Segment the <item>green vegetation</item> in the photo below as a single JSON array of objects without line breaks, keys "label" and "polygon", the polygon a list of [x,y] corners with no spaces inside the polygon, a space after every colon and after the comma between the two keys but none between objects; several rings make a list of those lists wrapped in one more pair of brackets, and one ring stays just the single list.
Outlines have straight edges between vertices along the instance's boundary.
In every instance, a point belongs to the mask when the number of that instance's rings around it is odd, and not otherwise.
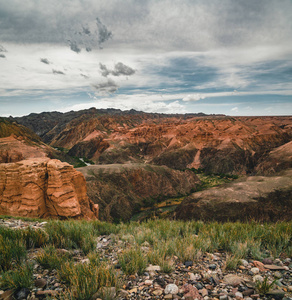
[{"label": "green vegetation", "polygon": [[33,266],[30,264],[25,264],[23,265],[17,267],[19,268],[12,270],[8,271],[2,274],[0,287],[6,289],[11,289],[15,290],[21,288],[31,288],[33,283]]},{"label": "green vegetation", "polygon": [[256,288],[257,292],[261,295],[267,294],[274,286],[276,282],[276,280],[275,280],[271,282],[268,281],[268,277],[265,277],[263,281],[261,282],[262,281],[257,281],[256,284]]},{"label": "green vegetation", "polygon": [[[12,229],[0,226],[1,289],[17,289],[21,287],[32,287],[32,269],[27,251],[33,250],[37,263],[43,268],[53,272],[67,287],[66,293],[60,295],[58,299],[90,299],[96,293],[103,294],[108,293],[111,287],[118,289],[121,285],[121,277],[111,261],[107,261],[96,248],[99,236],[110,235],[113,243],[118,242],[120,250],[117,258],[124,275],[142,274],[149,264],[161,266],[161,272],[167,273],[173,271],[177,262],[198,261],[203,255],[207,256],[218,251],[226,254],[225,270],[235,270],[238,266],[241,259],[257,259],[272,256],[277,257],[281,255],[288,257],[292,255],[292,222],[285,222],[270,224],[262,224],[254,222],[246,223],[227,223],[221,224],[216,222],[206,223],[199,221],[189,221],[151,220],[142,223],[132,222],[126,224],[122,223],[116,225],[98,221],[63,221],[49,220],[45,226],[45,230],[37,230],[30,228],[24,230],[18,229]],[[266,280],[257,284],[258,293],[265,293],[274,286]],[[75,249],[88,263],[75,262],[72,256]],[[112,296],[101,296],[108,299]]]},{"label": "green vegetation", "polygon": [[123,271],[127,274],[133,274],[137,273],[140,275],[143,273],[147,265],[147,261],[145,256],[142,251],[138,246],[137,248],[131,247],[133,248],[125,249],[124,252],[120,255],[119,260],[119,262]]},{"label": "green vegetation", "polygon": [[98,292],[102,293],[101,288],[112,287],[119,287],[119,282],[118,277],[112,267],[108,267],[107,264],[103,263],[98,267],[94,265],[90,264],[75,264],[75,266],[72,262],[68,262],[60,266],[58,273],[59,277],[69,285],[73,289],[69,289],[67,293],[65,293],[69,295],[64,295],[65,299],[68,299],[67,297],[71,297],[69,299],[84,300],[91,300],[93,295]]}]

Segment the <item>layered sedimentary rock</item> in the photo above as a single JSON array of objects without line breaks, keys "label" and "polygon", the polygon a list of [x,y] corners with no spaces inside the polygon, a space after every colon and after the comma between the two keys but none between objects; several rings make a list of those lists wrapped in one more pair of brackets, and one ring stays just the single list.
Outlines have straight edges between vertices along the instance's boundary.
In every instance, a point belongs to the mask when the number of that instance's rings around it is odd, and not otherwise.
[{"label": "layered sedimentary rock", "polygon": [[261,158],[258,164],[255,169],[258,174],[266,175],[270,175],[292,167],[292,141],[290,142],[285,144],[281,146],[276,148]]},{"label": "layered sedimentary rock", "polygon": [[216,116],[180,115],[149,114],[135,111],[103,110],[90,109],[82,111],[63,114],[57,113],[46,113],[19,118],[16,120],[36,130],[44,123],[41,134],[45,141],[54,147],[60,147],[70,150],[70,155],[89,158],[99,164],[125,163],[132,162],[138,163],[140,162],[166,166],[177,169],[194,168],[203,168],[208,173],[248,174],[256,172],[255,167],[262,158],[275,148],[291,141],[292,135],[292,117],[238,117]]},{"label": "layered sedimentary rock", "polygon": [[124,164],[118,165],[113,164],[111,165],[96,165],[77,169],[84,174],[87,183],[88,195],[93,202],[100,204],[100,218],[107,221],[118,220],[129,220],[134,212],[138,211],[143,207],[149,207],[158,201],[166,198],[180,196],[188,194],[195,189],[199,181],[198,177],[192,171],[180,171],[171,169],[165,166],[160,166],[141,164]]},{"label": "layered sedimentary rock", "polygon": [[291,141],[292,133],[292,117],[206,117],[182,118],[172,117],[156,119],[148,119],[144,116],[103,116],[98,117],[74,119],[66,125],[65,129],[55,136],[51,143],[52,146],[58,146],[71,149],[69,153],[76,156],[84,156],[102,164],[116,163],[143,162],[166,166],[177,169],[194,168],[203,168],[208,173],[226,173],[241,174],[252,173],[260,158],[273,149]]},{"label": "layered sedimentary rock", "polygon": [[47,157],[51,154],[50,147],[41,143],[34,143],[22,137],[18,137],[14,135],[8,137],[0,138],[0,163],[7,163],[16,162],[27,159],[34,158],[38,158]]},{"label": "layered sedimentary rock", "polygon": [[14,163],[10,163],[0,164],[0,214],[5,215],[35,217],[48,218],[46,217],[59,218],[77,218],[96,219],[98,215],[98,205],[94,205],[87,196],[86,183],[83,175],[68,164],[54,159],[42,158],[36,158],[34,159],[24,160]]},{"label": "layered sedimentary rock", "polygon": [[224,221],[229,221],[241,220],[245,221],[252,220],[269,221],[292,220],[292,169],[288,169],[280,175],[267,177],[263,176],[254,176],[246,177],[220,187],[216,187],[203,191],[194,193],[185,199],[176,209],[176,217],[180,219],[199,219],[207,221],[211,220]]}]

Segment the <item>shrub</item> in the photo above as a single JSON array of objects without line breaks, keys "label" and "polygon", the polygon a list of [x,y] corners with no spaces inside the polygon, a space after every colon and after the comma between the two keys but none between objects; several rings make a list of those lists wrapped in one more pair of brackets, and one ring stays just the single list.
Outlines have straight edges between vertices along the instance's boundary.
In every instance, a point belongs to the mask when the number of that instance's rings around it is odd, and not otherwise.
[{"label": "shrub", "polygon": [[22,231],[22,237],[27,249],[33,248],[37,247],[38,248],[43,246],[48,243],[49,238],[47,233],[44,230],[40,229],[32,229],[30,226]]},{"label": "shrub", "polygon": [[225,268],[227,270],[233,270],[237,269],[238,265],[239,267],[240,262],[240,258],[236,257],[238,256],[232,255],[227,254]]},{"label": "shrub", "polygon": [[22,244],[21,241],[16,239],[15,241],[6,237],[6,238],[0,235],[0,271],[6,271],[12,269],[13,265],[16,264],[21,264],[21,263],[26,257],[27,253],[25,248]]},{"label": "shrub", "polygon": [[139,275],[143,274],[147,264],[147,260],[140,248],[136,248],[132,247],[128,249],[125,249],[123,253],[119,256],[119,262],[124,273],[128,275],[138,273]]},{"label": "shrub", "polygon": [[2,274],[1,283],[1,288],[6,289],[11,289],[15,290],[21,288],[31,288],[33,283],[33,266],[30,264],[26,264],[19,266],[18,270],[11,270],[6,272]]},{"label": "shrub", "polygon": [[58,272],[60,278],[70,285],[68,293],[69,297],[64,299],[89,300],[91,300],[93,295],[99,291],[101,287],[118,287],[119,283],[118,278],[113,268],[109,267],[105,264],[101,264],[100,266],[94,266],[91,264],[77,264],[75,265],[71,262],[67,262],[61,266]]},{"label": "shrub", "polygon": [[69,258],[69,254],[61,253],[56,249],[52,246],[47,246],[38,253],[36,257],[36,261],[43,267],[50,270],[57,269],[65,262],[65,260]]},{"label": "shrub", "polygon": [[85,254],[86,254],[94,250],[96,245],[93,227],[91,222],[81,221],[51,221],[46,225],[46,230],[49,236],[49,242],[57,248],[76,249],[82,249]]}]

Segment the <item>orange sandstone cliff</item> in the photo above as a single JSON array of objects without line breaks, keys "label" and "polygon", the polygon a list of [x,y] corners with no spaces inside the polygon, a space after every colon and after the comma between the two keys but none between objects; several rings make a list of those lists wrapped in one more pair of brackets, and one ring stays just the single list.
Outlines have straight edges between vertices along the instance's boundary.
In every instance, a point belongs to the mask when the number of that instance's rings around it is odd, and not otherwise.
[{"label": "orange sandstone cliff", "polygon": [[76,218],[97,219],[98,215],[98,205],[91,202],[87,195],[86,185],[84,177],[81,173],[68,164],[55,159],[43,158],[35,158],[12,163],[4,163],[0,164],[0,214],[5,215],[48,218],[65,218],[69,217]]}]

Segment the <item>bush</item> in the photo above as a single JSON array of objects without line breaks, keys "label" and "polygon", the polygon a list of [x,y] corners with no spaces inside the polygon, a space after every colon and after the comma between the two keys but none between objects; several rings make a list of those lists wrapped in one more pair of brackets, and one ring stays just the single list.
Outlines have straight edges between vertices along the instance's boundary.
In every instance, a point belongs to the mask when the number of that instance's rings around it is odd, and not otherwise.
[{"label": "bush", "polygon": [[70,295],[69,299],[84,300],[91,300],[93,295],[99,291],[103,287],[118,287],[119,283],[118,278],[113,268],[109,267],[105,264],[101,264],[100,266],[94,266],[91,264],[77,264],[75,265],[71,262],[67,262],[62,265],[58,273],[60,278],[70,285],[68,293]]},{"label": "bush", "polygon": [[30,227],[29,227],[22,231],[22,237],[26,246],[27,249],[29,249],[37,247],[38,248],[43,246],[47,244],[49,239],[48,235],[44,230],[40,229],[33,229]]},{"label": "bush", "polygon": [[52,246],[47,246],[38,253],[36,257],[36,261],[43,267],[50,270],[57,269],[69,258],[69,254],[61,253],[56,249]]},{"label": "bush", "polygon": [[46,225],[46,230],[49,236],[49,242],[57,248],[76,249],[82,249],[85,255],[86,254],[94,250],[96,246],[96,243],[94,234],[94,230],[91,222],[81,221],[64,221],[66,222],[58,221],[51,221]]},{"label": "bush", "polygon": [[125,249],[124,251],[119,257],[119,262],[124,273],[128,275],[138,273],[138,275],[144,274],[143,273],[147,265],[147,259],[144,255],[140,248],[136,248],[132,247],[133,248]]},{"label": "bush", "polygon": [[4,237],[0,235],[0,271],[5,271],[9,270],[13,268],[14,264],[21,264],[21,263],[26,257],[27,253],[25,247],[22,245],[21,240],[13,240],[6,237]]},{"label": "bush", "polygon": [[1,288],[6,289],[12,289],[14,290],[22,288],[31,288],[33,283],[33,266],[30,264],[26,264],[19,266],[18,270],[11,270],[6,272],[2,274],[1,283]]}]

